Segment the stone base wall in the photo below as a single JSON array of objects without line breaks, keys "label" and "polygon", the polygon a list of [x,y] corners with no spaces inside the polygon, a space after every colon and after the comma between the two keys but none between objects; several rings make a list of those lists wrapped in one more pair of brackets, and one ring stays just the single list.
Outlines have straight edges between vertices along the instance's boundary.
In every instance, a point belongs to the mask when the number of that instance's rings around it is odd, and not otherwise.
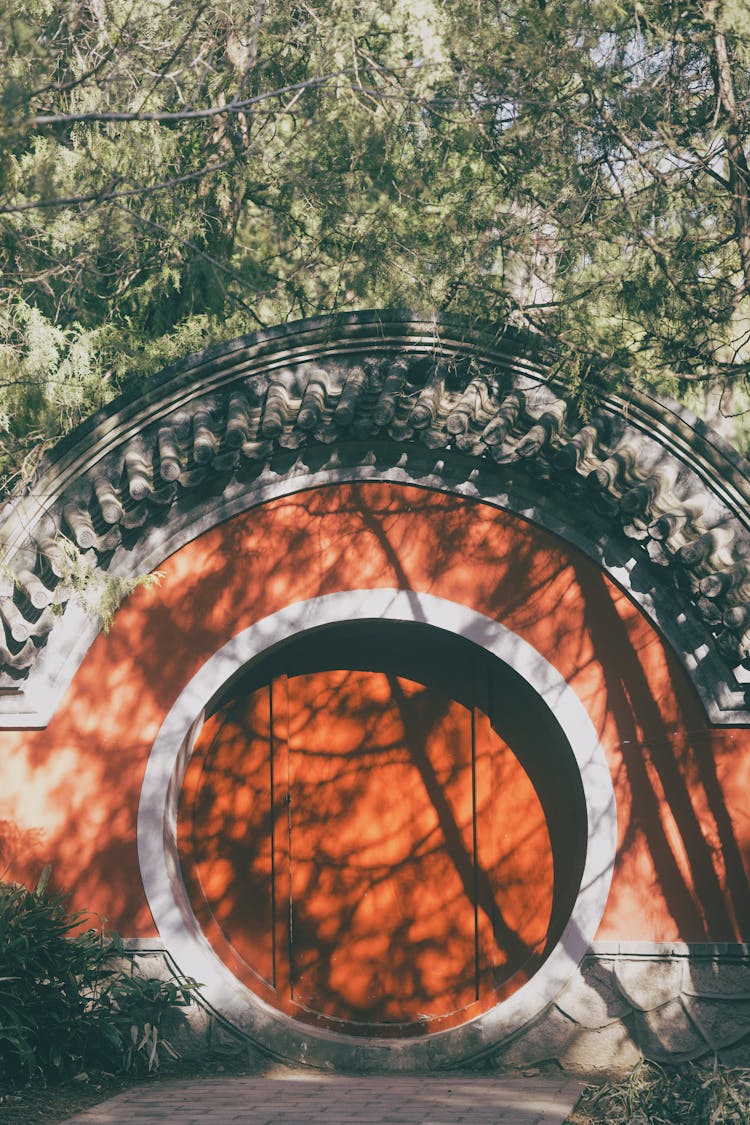
[{"label": "stone base wall", "polygon": [[[573,980],[542,1014],[475,1062],[500,1068],[518,1068],[553,1061],[566,1070],[579,1073],[625,1072],[643,1057],[661,1063],[674,1063],[716,1056],[731,1064],[746,1065],[750,1062],[750,944],[594,943]],[[211,1052],[249,1054],[250,1061],[261,1061],[267,1053],[198,997],[189,1007],[170,1013],[161,1032],[183,1057],[195,1057]],[[160,942],[134,939],[125,941],[125,953],[133,973],[172,980],[179,970]]]},{"label": "stone base wall", "polygon": [[733,944],[625,943],[595,943],[581,964],[578,974],[541,1016],[502,1045],[492,1059],[497,1066],[524,1066],[555,1059],[564,1069],[580,1072],[629,1070],[641,1057],[664,1064],[717,1056],[727,1061],[747,1064],[750,1059],[750,946]]}]

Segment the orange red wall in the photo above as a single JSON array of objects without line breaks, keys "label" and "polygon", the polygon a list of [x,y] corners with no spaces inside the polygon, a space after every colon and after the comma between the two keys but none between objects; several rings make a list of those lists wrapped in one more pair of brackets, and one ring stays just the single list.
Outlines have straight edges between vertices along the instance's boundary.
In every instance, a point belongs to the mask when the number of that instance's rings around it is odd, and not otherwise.
[{"label": "orange red wall", "polygon": [[365,483],[322,487],[266,503],[207,532],[163,562],[158,587],[138,590],[119,610],[112,630],[95,641],[49,726],[41,731],[0,731],[3,785],[0,791],[0,847],[5,878],[32,882],[43,865],[51,862],[56,885],[71,890],[75,907],[99,914],[124,936],[154,936],[154,928],[141,886],[136,849],[136,818],[141,783],[151,744],[165,716],[187,682],[217,649],[251,623],[293,602],[349,588],[410,588],[459,602],[502,622],[532,644],[569,682],[588,711],[609,760],[618,806],[619,850],[609,901],[598,936],[601,940],[733,941],[750,939],[750,816],[745,795],[750,791],[750,729],[712,729],[683,670],[641,610],[594,563],[551,534],[484,503],[407,486]]}]

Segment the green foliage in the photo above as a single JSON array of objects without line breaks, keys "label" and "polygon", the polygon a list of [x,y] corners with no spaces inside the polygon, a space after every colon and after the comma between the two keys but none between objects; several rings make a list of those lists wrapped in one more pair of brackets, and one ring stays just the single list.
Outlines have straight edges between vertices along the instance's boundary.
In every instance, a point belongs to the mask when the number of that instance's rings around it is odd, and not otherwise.
[{"label": "green foliage", "polygon": [[168,1009],[188,1004],[193,983],[182,980],[164,982],[135,976],[117,967],[118,941],[113,937],[106,938],[96,930],[81,930],[85,918],[68,912],[65,897],[49,893],[47,886],[48,871],[33,892],[17,884],[0,884],[0,1085],[16,1086],[32,1078],[60,1078],[89,1069],[116,1071],[158,1067],[160,1051],[176,1055],[160,1032],[162,1017]]},{"label": "green foliage", "polygon": [[61,612],[70,596],[76,598],[84,607],[99,618],[104,632],[108,633],[113,623],[116,612],[123,600],[137,588],[150,589],[159,584],[163,576],[161,571],[124,578],[106,572],[93,564],[89,557],[70,540],[61,536],[56,542],[60,550],[59,557],[61,582],[57,589],[62,600],[53,603],[53,608]]},{"label": "green foliage", "polygon": [[196,6],[125,0],[9,0],[0,12],[0,388],[0,472],[9,484],[43,439],[51,439],[128,383],[201,346],[271,323],[334,310],[388,305],[446,311],[489,322],[509,320],[557,337],[572,358],[592,351],[623,382],[653,381],[677,395],[689,384],[731,387],[727,413],[742,415],[750,366],[750,13],[736,0],[574,0],[510,0],[502,5],[430,0],[331,0],[290,6],[278,0],[211,0]]}]

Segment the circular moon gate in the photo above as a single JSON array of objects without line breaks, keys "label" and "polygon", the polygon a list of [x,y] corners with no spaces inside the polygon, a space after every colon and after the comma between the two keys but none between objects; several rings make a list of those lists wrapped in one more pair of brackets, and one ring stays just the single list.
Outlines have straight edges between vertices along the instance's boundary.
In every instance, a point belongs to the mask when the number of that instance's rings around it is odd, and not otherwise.
[{"label": "circular moon gate", "polygon": [[544,810],[528,774],[496,727],[516,729],[525,714],[529,742],[546,745],[548,797],[567,807],[568,831],[557,834],[558,900],[579,879],[586,846],[581,788],[571,785],[571,761],[559,732],[543,732],[518,678],[476,646],[428,626],[372,623],[336,626],[293,640],[236,684],[219,703],[198,737],[183,783],[178,821],[178,842],[183,875],[195,914],[216,952],[241,980],[274,1006],[301,1020],[358,1034],[417,1035],[456,1024],[494,1005],[531,977],[547,949],[553,894],[552,852]]},{"label": "circular moon gate", "polygon": [[575,970],[603,912],[614,855],[614,799],[604,757],[582,706],[551,666],[514,633],[472,611],[429,595],[377,590],[339,593],[291,607],[245,631],[204,665],[170,713],[156,741],[145,778],[139,815],[139,847],[145,886],[158,928],[181,967],[206,983],[206,997],[236,1024],[275,1053],[319,1065],[359,1065],[362,1048],[375,1066],[418,1066],[446,1052],[454,1062],[474,1056],[541,1011]]}]

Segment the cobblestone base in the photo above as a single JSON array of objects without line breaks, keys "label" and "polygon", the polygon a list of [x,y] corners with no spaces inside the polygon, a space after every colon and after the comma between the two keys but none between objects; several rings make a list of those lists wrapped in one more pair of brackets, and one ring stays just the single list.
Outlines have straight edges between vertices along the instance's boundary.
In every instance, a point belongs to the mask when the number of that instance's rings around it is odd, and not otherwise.
[{"label": "cobblestone base", "polygon": [[[570,1072],[625,1071],[643,1057],[659,1062],[673,1063],[717,1055],[726,1062],[746,1064],[750,1048],[750,946],[729,944],[595,943],[576,976],[542,1014],[479,1060],[499,1068],[524,1067],[552,1060]],[[193,1057],[210,1052],[247,1053],[261,1061],[265,1052],[199,999],[187,1008],[170,1013],[161,1031],[183,1057]],[[132,971],[151,977],[171,979],[178,970],[159,942],[129,940],[125,944]]]}]

